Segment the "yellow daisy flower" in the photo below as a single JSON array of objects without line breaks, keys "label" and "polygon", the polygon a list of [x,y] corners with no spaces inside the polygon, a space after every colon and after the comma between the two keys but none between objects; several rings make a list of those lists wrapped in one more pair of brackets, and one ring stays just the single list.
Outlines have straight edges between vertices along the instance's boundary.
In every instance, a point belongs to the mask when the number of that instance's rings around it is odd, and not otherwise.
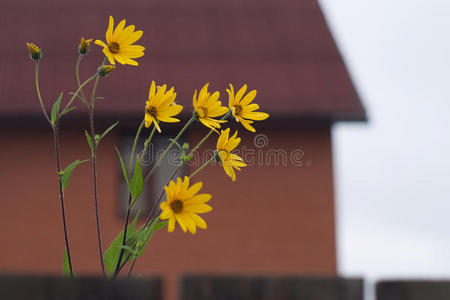
[{"label": "yellow daisy flower", "polygon": [[199,121],[207,127],[217,132],[215,128],[220,128],[220,123],[223,123],[227,121],[213,119],[214,117],[218,117],[223,115],[228,112],[228,108],[224,106],[221,106],[221,102],[218,100],[220,95],[218,91],[215,92],[211,95],[208,91],[209,82],[203,86],[200,92],[197,99],[197,91],[196,89],[193,98],[193,106],[195,110],[198,117]]},{"label": "yellow daisy flower", "polygon": [[246,129],[250,131],[255,132],[254,126],[249,125],[255,122],[251,120],[265,120],[270,116],[266,113],[254,111],[260,108],[258,104],[251,103],[254,99],[256,97],[257,91],[255,90],[250,91],[244,98],[243,96],[247,89],[246,83],[235,95],[233,85],[229,84],[230,88],[226,90],[229,95],[229,106],[236,121],[241,123]]},{"label": "yellow daisy flower", "polygon": [[202,186],[202,182],[199,182],[189,187],[189,177],[185,176],[183,181],[179,178],[177,178],[177,182],[170,181],[169,185],[164,187],[166,193],[167,201],[161,203],[160,206],[162,212],[159,218],[163,220],[168,219],[168,231],[173,233],[176,220],[184,232],[188,230],[194,235],[196,232],[196,227],[207,229],[207,223],[197,214],[208,212],[212,210],[212,207],[206,204],[211,198],[211,194],[197,194]]},{"label": "yellow daisy flower", "polygon": [[96,40],[94,43],[103,47],[103,52],[111,64],[115,65],[115,60],[124,65],[125,64],[133,65],[137,66],[138,64],[133,58],[143,57],[145,48],[139,45],[131,45],[141,38],[143,31],[134,31],[136,26],[132,25],[125,27],[126,20],[125,19],[120,22],[114,30],[114,19],[110,15],[108,28],[106,32],[106,43],[100,40]]},{"label": "yellow daisy flower", "polygon": [[172,117],[181,112],[183,108],[181,105],[173,104],[176,97],[176,94],[173,87],[167,91],[167,86],[165,85],[156,87],[155,81],[152,81],[148,97],[148,101],[146,101],[145,114],[145,125],[147,129],[152,123],[155,125],[157,130],[161,133],[161,130],[159,126],[158,121],[173,123],[175,122],[179,122],[180,120]]},{"label": "yellow daisy flower", "polygon": [[222,130],[217,142],[217,152],[225,172],[234,182],[236,179],[234,168],[240,171],[240,167],[245,167],[246,165],[241,157],[235,154],[232,154],[231,151],[237,147],[242,139],[237,137],[237,130],[233,136],[229,137],[230,128],[225,129],[227,130]]}]

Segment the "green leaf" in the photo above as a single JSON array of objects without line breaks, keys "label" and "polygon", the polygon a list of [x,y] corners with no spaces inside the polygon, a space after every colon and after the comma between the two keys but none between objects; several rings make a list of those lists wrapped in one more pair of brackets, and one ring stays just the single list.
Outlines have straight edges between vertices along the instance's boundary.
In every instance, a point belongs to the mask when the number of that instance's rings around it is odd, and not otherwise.
[{"label": "green leaf", "polygon": [[74,110],[78,107],[73,106],[75,107],[71,107],[61,112],[60,116],[62,116],[73,110]]},{"label": "green leaf", "polygon": [[155,229],[155,231],[158,230],[162,229],[168,224],[168,220],[164,221],[162,221],[156,224]]},{"label": "green leaf", "polygon": [[71,276],[69,262],[66,249],[64,251],[64,259],[62,271],[62,275],[70,277]]},{"label": "green leaf", "polygon": [[122,157],[118,149],[117,148],[116,146],[115,148],[117,153],[120,160],[121,165],[124,178],[125,178],[128,188],[129,186],[129,181],[127,171]]},{"label": "green leaf", "polygon": [[104,132],[100,137],[99,141],[105,137],[114,127],[118,125],[119,121],[118,121],[112,125],[107,129]]},{"label": "green leaf", "polygon": [[131,181],[129,185],[130,192],[132,197],[131,208],[133,205],[137,198],[141,195],[143,188],[143,176],[139,161],[139,156],[137,156],[136,162],[136,166]]},{"label": "green leaf", "polygon": [[87,139],[87,142],[91,150],[91,157],[93,157],[94,149],[93,145],[92,140],[88,132],[86,131],[88,130],[85,130],[85,134]]},{"label": "green leaf", "polygon": [[63,93],[61,92],[59,96],[55,102],[52,108],[51,113],[51,121],[54,126],[56,121],[57,120],[60,109],[60,104],[62,99]]},{"label": "green leaf", "polygon": [[87,106],[89,106],[89,104],[80,94],[80,93],[75,94],[75,92],[69,92],[69,94],[74,95]]},{"label": "green leaf", "polygon": [[68,185],[71,175],[73,171],[79,164],[89,161],[90,160],[86,160],[80,161],[81,160],[76,160],[76,161],[72,163],[68,166],[66,168],[62,173],[61,176],[61,180],[63,192],[64,192]]},{"label": "green leaf", "polygon": [[147,227],[145,227],[145,223],[141,228],[139,228],[138,232],[140,232],[137,237],[137,241],[136,243],[137,247],[136,252],[137,252],[136,257],[140,257],[144,252],[146,248],[147,245],[154,234],[155,231],[160,229],[164,227],[168,222],[168,221],[159,222],[159,217],[158,217]]},{"label": "green leaf", "polygon": [[121,249],[124,248],[125,250],[121,263],[122,265],[125,261],[129,261],[132,257],[127,254],[131,252],[125,248],[129,247],[132,249],[134,245],[133,244],[136,238],[136,234],[135,229],[139,213],[135,217],[133,221],[128,225],[127,230],[127,237],[126,241],[125,246],[122,245],[123,239],[123,229],[113,241],[104,254],[104,263],[106,271],[108,275],[113,275],[118,261]]}]

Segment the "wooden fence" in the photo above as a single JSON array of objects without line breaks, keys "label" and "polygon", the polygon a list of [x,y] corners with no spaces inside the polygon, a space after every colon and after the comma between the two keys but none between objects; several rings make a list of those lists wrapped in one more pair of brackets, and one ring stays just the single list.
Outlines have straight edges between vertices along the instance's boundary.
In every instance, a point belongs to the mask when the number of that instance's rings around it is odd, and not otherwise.
[{"label": "wooden fence", "polygon": [[191,275],[182,277],[181,283],[180,300],[363,300],[363,281],[359,279],[348,279],[325,277],[256,277],[234,276],[199,276]]},{"label": "wooden fence", "polygon": [[154,278],[135,280],[119,279],[121,280],[104,280],[100,278],[81,277],[73,279],[51,276],[17,276],[5,275],[0,277],[0,299],[3,300],[161,300],[161,283],[160,279]]},{"label": "wooden fence", "polygon": [[382,281],[377,283],[376,288],[377,300],[450,300],[450,281],[442,281],[405,280],[401,281]]}]

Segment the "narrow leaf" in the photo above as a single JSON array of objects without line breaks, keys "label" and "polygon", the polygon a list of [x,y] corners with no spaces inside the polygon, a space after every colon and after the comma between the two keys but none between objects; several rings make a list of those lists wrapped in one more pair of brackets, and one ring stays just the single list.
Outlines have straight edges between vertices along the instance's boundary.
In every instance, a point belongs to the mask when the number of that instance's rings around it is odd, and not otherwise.
[{"label": "narrow leaf", "polygon": [[133,205],[137,198],[141,195],[143,188],[143,176],[139,161],[139,156],[137,156],[135,169],[129,186],[132,199],[131,208]]},{"label": "narrow leaf", "polygon": [[73,171],[79,164],[89,161],[90,160],[86,160],[80,161],[81,160],[76,160],[76,161],[72,163],[68,166],[66,168],[62,173],[61,178],[62,187],[63,191],[64,192],[68,185],[71,175]]},{"label": "narrow leaf", "polygon": [[55,102],[52,108],[51,113],[51,121],[54,126],[56,121],[57,120],[60,109],[60,104],[62,99],[63,93],[61,92],[59,96]]},{"label": "narrow leaf", "polygon": [[[136,257],[140,257],[144,252],[146,248],[146,247],[153,235],[156,230],[160,229],[161,228],[157,228],[160,223],[158,223],[159,221],[159,217],[158,217],[147,227],[145,227],[145,224],[137,231],[141,233],[137,236],[138,241],[136,242],[137,246],[138,246],[136,250],[137,252]],[[166,223],[164,222],[166,221],[162,222],[161,223]]]},{"label": "narrow leaf", "polygon": [[65,276],[69,276],[71,275],[70,270],[69,262],[66,249],[64,251],[64,259],[62,271],[62,275]]},{"label": "narrow leaf", "polygon": [[122,170],[124,178],[125,178],[128,188],[129,186],[129,181],[127,171],[122,157],[119,151],[116,146],[116,148],[115,148],[117,153],[120,160]]},{"label": "narrow leaf", "polygon": [[93,157],[94,149],[92,142],[92,141],[91,137],[87,131],[88,130],[85,130],[85,134],[86,136],[87,142],[91,150],[91,157]]},{"label": "narrow leaf", "polygon": [[168,224],[168,220],[164,221],[162,221],[156,224],[155,227],[155,231],[158,230],[162,229]]},{"label": "narrow leaf", "polygon": [[62,116],[73,110],[74,110],[78,107],[73,106],[75,107],[71,107],[61,112],[60,116]]},{"label": "narrow leaf", "polygon": [[[121,250],[124,246],[122,245],[123,239],[123,229],[113,241],[104,254],[104,262],[106,271],[108,275],[112,275],[114,273]],[[136,238],[136,234],[135,229],[139,213],[138,213],[132,222],[128,225],[127,229],[127,233],[126,246],[132,248],[132,243]],[[125,250],[122,260],[121,265],[126,261],[124,260],[128,260],[132,257],[126,254],[131,252],[129,250]]]},{"label": "narrow leaf", "polygon": [[119,121],[118,121],[112,125],[107,129],[104,132],[100,137],[100,140],[104,138],[114,127],[118,125]]}]

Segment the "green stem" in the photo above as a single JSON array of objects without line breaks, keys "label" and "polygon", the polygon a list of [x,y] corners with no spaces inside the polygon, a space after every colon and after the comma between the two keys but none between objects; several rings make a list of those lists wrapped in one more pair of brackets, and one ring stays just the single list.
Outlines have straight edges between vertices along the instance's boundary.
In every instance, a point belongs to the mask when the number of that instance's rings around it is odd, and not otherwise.
[{"label": "green stem", "polygon": [[[77,85],[79,87],[81,86],[80,82],[79,69],[80,64],[82,59],[84,56],[80,54],[77,60],[75,70]],[[84,104],[88,105],[87,99],[85,95],[83,90],[81,89],[80,93],[81,95],[81,100],[82,100]]]},{"label": "green stem", "polygon": [[[96,79],[93,88],[91,96],[91,102],[89,106],[89,119],[90,125],[91,139],[93,147],[92,160],[93,183],[94,191],[94,200],[96,221],[97,237],[99,255],[103,276],[106,277],[105,267],[104,266],[102,246],[101,237],[100,225],[98,205],[97,179],[96,158],[96,154],[97,144],[95,139],[94,116],[94,111],[95,95],[98,83],[100,77],[96,75]],[[105,58],[101,66],[103,66],[106,60],[106,56]]]},{"label": "green stem", "polygon": [[148,181],[153,173],[160,164],[162,160],[175,143],[182,135],[185,131],[193,122],[195,120],[194,117],[191,117],[191,118],[180,131],[176,137],[174,138],[165,151],[150,171],[146,177],[143,183],[148,182]]},{"label": "green stem", "polygon": [[54,128],[54,126],[51,121],[44,106],[42,98],[40,93],[39,82],[39,78],[38,80],[39,74],[39,61],[36,61],[35,76],[35,80],[37,93],[40,104],[42,110],[44,115],[48,122],[51,127]]},{"label": "green stem", "polygon": [[191,178],[197,174],[212,162],[215,160],[215,156],[212,157],[212,158],[207,161],[194,172],[188,177]]},{"label": "green stem", "polygon": [[61,170],[59,143],[59,124],[57,121],[53,131],[54,137],[54,141],[56,161],[56,165],[58,177],[59,189],[59,196],[60,200],[63,228],[65,241],[65,245],[67,256],[70,273],[70,276],[73,277],[73,270],[71,258],[71,254],[69,244],[68,234],[66,220],[65,207],[64,194],[62,185]]},{"label": "green stem", "polygon": [[[192,154],[199,149],[202,144],[207,140],[214,131],[214,130],[211,129],[199,143],[190,151],[188,155]],[[231,115],[231,111],[229,110],[221,119],[221,120],[225,120],[226,119]]]},{"label": "green stem", "polygon": [[131,154],[129,161],[129,166],[128,168],[130,173],[132,170],[132,163],[134,159],[134,155],[136,147],[136,145],[143,127],[145,123],[145,120],[143,120],[140,125],[137,131],[134,141],[132,149]]},{"label": "green stem", "polygon": [[63,112],[68,109],[77,96],[78,94],[82,89],[82,88],[95,78],[97,83],[99,77],[97,76],[99,75],[95,74],[88,79],[82,84],[79,87],[62,111]]},{"label": "green stem", "polygon": [[149,145],[154,135],[156,130],[156,126],[154,126],[149,136],[146,140],[144,144],[144,148],[141,154],[140,159],[142,161],[144,156],[145,156],[148,150]]}]

